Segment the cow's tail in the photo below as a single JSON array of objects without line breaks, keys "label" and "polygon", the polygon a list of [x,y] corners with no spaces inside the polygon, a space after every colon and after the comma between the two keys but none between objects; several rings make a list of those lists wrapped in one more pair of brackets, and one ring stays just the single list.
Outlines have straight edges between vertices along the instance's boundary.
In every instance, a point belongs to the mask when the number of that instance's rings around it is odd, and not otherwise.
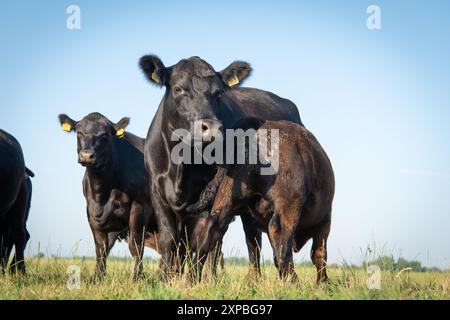
[{"label": "cow's tail", "polygon": [[33,177],[35,176],[34,172],[30,170],[30,169],[26,167],[25,170],[26,168],[26,173],[27,177]]},{"label": "cow's tail", "polygon": [[[26,181],[28,188],[28,194],[27,205],[27,209],[26,214],[25,221],[28,220],[29,212],[31,207],[32,191],[32,183],[30,177],[33,177],[34,175],[35,174],[31,171],[29,172],[33,175],[29,175],[26,180]],[[30,236],[29,235],[28,230],[27,233],[28,240]]]}]

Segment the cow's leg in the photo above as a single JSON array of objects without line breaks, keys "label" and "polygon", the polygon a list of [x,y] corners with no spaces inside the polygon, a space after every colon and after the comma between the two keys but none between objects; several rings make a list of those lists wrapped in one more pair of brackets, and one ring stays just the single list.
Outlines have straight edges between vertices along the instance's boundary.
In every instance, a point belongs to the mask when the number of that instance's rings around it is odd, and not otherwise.
[{"label": "cow's leg", "polygon": [[275,254],[276,263],[279,271],[280,277],[285,278],[290,275],[294,281],[296,278],[293,261],[293,249],[294,233],[298,223],[300,214],[299,213],[299,207],[296,201],[286,202],[288,201],[279,201],[275,206],[274,214],[269,224],[268,231],[270,241]]},{"label": "cow's leg", "polygon": [[2,273],[4,273],[7,267],[8,262],[10,254],[12,250],[13,245],[7,231],[1,233],[0,236],[0,258],[1,268]]},{"label": "cow's leg", "polygon": [[174,268],[176,253],[176,245],[178,241],[176,224],[174,220],[174,213],[166,206],[161,203],[161,199],[152,191],[151,196],[152,202],[158,225],[158,250],[161,255],[160,266],[161,277],[164,279],[172,275]]},{"label": "cow's leg", "polygon": [[[192,281],[198,281],[201,279],[202,271],[207,261],[209,255],[211,255],[217,242],[215,240],[220,237],[220,233],[217,229],[217,216],[211,216],[206,218],[206,222],[198,236],[198,244],[196,248],[196,254],[193,260],[193,264],[189,271],[189,279]],[[209,258],[211,264],[211,258]]]},{"label": "cow's leg", "polygon": [[[3,274],[7,265],[7,259],[6,252],[7,247],[6,242],[6,234],[4,234],[3,230],[0,229],[0,260],[1,270],[2,274]],[[1,225],[0,228],[2,227]]]},{"label": "cow's leg", "polygon": [[[275,250],[273,250],[273,259],[274,265],[277,269],[277,271],[279,267],[276,254]],[[270,241],[270,236],[269,239]]]},{"label": "cow's leg", "polygon": [[137,203],[133,203],[130,214],[129,231],[129,241],[128,241],[130,252],[134,259],[134,269],[133,276],[134,280],[138,279],[141,273],[143,268],[142,263],[144,250],[145,236],[145,230],[146,220],[144,215],[144,211],[143,206]]},{"label": "cow's leg", "polygon": [[96,250],[96,267],[95,278],[100,280],[103,279],[106,274],[106,261],[109,251],[108,252],[109,246],[109,242],[108,233],[95,229],[92,230],[94,238]]},{"label": "cow's leg", "polygon": [[191,248],[190,240],[190,236],[192,233],[190,226],[184,221],[179,221],[179,225],[178,230],[179,234],[177,238],[181,240],[177,247],[177,250],[175,258],[175,265],[174,263],[176,273],[181,274],[184,272],[184,268],[186,261],[188,255],[192,256],[192,252],[194,248]]},{"label": "cow's leg", "polygon": [[[14,273],[18,272],[22,274],[25,274],[25,263],[24,254],[26,246],[27,243],[30,237],[30,235],[26,229],[25,229],[23,234],[22,232],[21,237],[16,240],[15,241],[15,252],[12,264],[11,263],[10,273]],[[11,252],[12,247],[12,245],[10,250]]]},{"label": "cow's leg", "polygon": [[15,249],[15,254],[10,268],[10,272],[14,273],[18,272],[24,274],[25,272],[25,265],[24,256],[25,248],[29,238],[29,234],[26,229],[26,222],[28,206],[29,193],[29,189],[26,181],[24,181],[17,197],[14,205],[10,210],[9,214],[12,220],[11,223],[11,231],[10,235]]},{"label": "cow's leg", "polygon": [[205,263],[206,268],[212,277],[215,278],[217,275],[218,264],[220,263],[223,270],[224,265],[223,256],[221,249],[222,247],[222,242],[218,242],[208,255],[206,260]]},{"label": "cow's leg", "polygon": [[219,263],[222,270],[223,271],[225,267],[225,261],[223,251],[221,251],[220,254],[219,259]]},{"label": "cow's leg", "polygon": [[327,221],[321,223],[313,236],[313,242],[311,252],[311,258],[313,263],[316,267],[317,271],[317,282],[318,284],[327,280],[328,278],[326,270],[327,252],[327,239],[330,231],[331,221],[327,220]]},{"label": "cow's leg", "polygon": [[218,265],[220,262],[222,270],[224,267],[224,260],[222,250],[222,242],[219,242],[213,252],[211,269],[213,277],[216,277],[217,275]]},{"label": "cow's leg", "polygon": [[251,217],[247,213],[243,213],[241,216],[243,227],[245,234],[249,257],[250,268],[248,276],[248,280],[252,280],[261,276],[260,263],[260,253],[262,241],[262,233],[256,227]]},{"label": "cow's leg", "polygon": [[232,222],[234,216],[233,211],[234,204],[232,194],[233,181],[231,177],[225,176],[221,183],[211,211],[211,215],[207,219],[205,225],[200,233],[198,243],[199,243],[196,262],[196,268],[194,268],[193,273],[195,279],[201,279],[201,273],[208,254],[215,254],[214,252],[222,244],[223,237],[228,229],[229,224]]}]

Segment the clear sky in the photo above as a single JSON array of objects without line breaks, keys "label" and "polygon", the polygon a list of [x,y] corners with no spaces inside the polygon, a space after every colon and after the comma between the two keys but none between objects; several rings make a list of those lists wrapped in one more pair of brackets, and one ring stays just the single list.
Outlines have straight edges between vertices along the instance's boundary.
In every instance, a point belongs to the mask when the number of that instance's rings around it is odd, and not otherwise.
[{"label": "clear sky", "polygon": [[[148,53],[158,54],[167,67],[186,57],[198,55],[220,70],[237,58],[252,63],[254,72],[245,85],[271,91],[296,103],[305,124],[317,137],[331,159],[336,174],[336,194],[334,204],[332,232],[329,241],[329,260],[333,262],[359,262],[368,245],[376,244],[376,251],[419,260],[426,264],[450,268],[450,124],[450,1],[248,1],[118,1],[0,1],[0,127],[16,136],[24,149],[27,163],[35,172],[33,201],[28,226],[31,236],[27,254],[32,255],[39,250],[48,254],[71,255],[94,255],[93,241],[87,221],[81,183],[84,170],[77,164],[75,135],[62,133],[56,117],[61,112],[78,120],[90,112],[99,111],[115,122],[125,115],[131,117],[130,131],[144,137],[164,91],[148,84],[137,67],[139,57]],[[224,250],[227,255],[247,256],[241,221],[235,221],[226,236]],[[75,3],[81,7],[81,30],[68,30],[66,7]],[[381,30],[368,30],[366,9],[373,3],[381,8]],[[128,256],[126,245],[120,244],[114,251],[115,255]],[[268,260],[272,255],[270,246],[265,236],[263,254]],[[302,260],[309,256],[309,245],[297,257]],[[156,256],[148,249],[148,256]]]}]

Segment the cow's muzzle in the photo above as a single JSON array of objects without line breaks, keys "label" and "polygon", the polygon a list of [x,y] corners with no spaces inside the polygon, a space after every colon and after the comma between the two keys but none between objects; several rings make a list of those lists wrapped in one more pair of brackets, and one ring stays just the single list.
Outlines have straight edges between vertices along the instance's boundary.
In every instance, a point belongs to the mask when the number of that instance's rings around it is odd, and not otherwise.
[{"label": "cow's muzzle", "polygon": [[217,137],[221,135],[223,130],[223,126],[221,122],[217,120],[209,119],[203,119],[195,122],[194,127],[194,140],[201,140],[205,142],[209,142],[214,141]]},{"label": "cow's muzzle", "polygon": [[83,150],[79,152],[78,157],[78,162],[83,166],[95,166],[96,164],[95,154],[93,151],[89,150]]}]

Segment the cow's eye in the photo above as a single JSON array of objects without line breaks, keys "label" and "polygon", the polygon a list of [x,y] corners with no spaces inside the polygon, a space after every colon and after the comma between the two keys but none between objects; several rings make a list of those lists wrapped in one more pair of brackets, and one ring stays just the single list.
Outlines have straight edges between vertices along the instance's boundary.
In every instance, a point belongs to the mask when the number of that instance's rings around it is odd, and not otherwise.
[{"label": "cow's eye", "polygon": [[184,91],[184,89],[178,86],[174,87],[174,90],[176,94],[182,94]]}]

